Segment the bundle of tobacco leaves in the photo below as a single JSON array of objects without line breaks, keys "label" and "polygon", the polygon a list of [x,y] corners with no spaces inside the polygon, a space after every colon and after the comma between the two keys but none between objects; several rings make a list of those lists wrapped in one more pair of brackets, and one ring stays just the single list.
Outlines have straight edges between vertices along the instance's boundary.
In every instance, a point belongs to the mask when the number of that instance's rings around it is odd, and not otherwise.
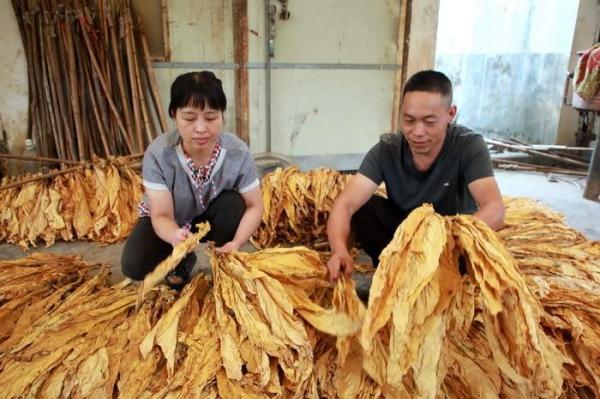
[{"label": "bundle of tobacco leaves", "polygon": [[173,270],[187,254],[192,252],[197,247],[200,240],[210,232],[210,224],[207,222],[203,222],[196,225],[197,229],[197,232],[193,234],[176,246],[174,248],[170,256],[169,256],[156,266],[152,272],[147,274],[142,282],[140,287],[137,305],[139,307],[144,298],[145,295],[165,278],[169,272]]},{"label": "bundle of tobacco leaves", "polygon": [[[0,384],[4,398],[35,396],[47,398],[72,397],[111,397],[118,382],[128,389],[128,382],[137,386],[150,383],[150,381],[135,381],[135,362],[140,356],[137,349],[139,334],[145,334],[152,324],[170,308],[175,299],[173,291],[164,289],[155,291],[138,314],[133,312],[137,295],[135,288],[128,286],[124,283],[113,287],[109,286],[109,268],[103,268],[98,274],[82,282],[76,289],[61,291],[62,297],[51,293],[39,302],[44,304],[45,313],[38,312],[37,317],[29,319],[29,323],[13,331],[11,336],[2,343],[0,353]],[[161,370],[159,362],[162,358],[157,352],[155,370]],[[66,268],[69,262],[62,259]]]},{"label": "bundle of tobacco leaves", "polygon": [[309,245],[324,239],[327,219],[331,208],[335,200],[350,177],[331,169],[319,168],[302,173],[295,165],[284,169],[279,168],[263,177],[261,181],[261,185],[264,207],[262,222],[259,228],[252,238],[253,244],[260,248],[267,248],[278,244],[295,245]]},{"label": "bundle of tobacco leaves", "polygon": [[0,261],[0,353],[4,352],[6,346],[5,340],[12,336],[17,335],[39,317],[55,307],[71,292],[84,282],[98,265],[94,265],[83,262],[78,256],[63,256],[37,253],[19,260],[12,260]]},{"label": "bundle of tobacco leaves", "polygon": [[[0,240],[16,244],[25,249],[43,240],[46,246],[51,246],[58,238],[65,241],[88,240],[110,243],[120,241],[128,236],[137,220],[137,208],[142,196],[141,178],[124,160],[119,158],[109,161],[101,160],[75,171],[48,179],[35,181],[0,191]],[[3,184],[8,182],[5,177]]]},{"label": "bundle of tobacco leaves", "polygon": [[[507,226],[497,234],[473,216],[440,217],[427,205],[417,209],[404,221],[383,253],[374,275],[367,308],[356,296],[353,280],[343,277],[333,285],[327,281],[323,256],[304,247],[268,249],[254,253],[210,253],[214,279],[199,274],[178,294],[162,286],[150,290],[136,313],[136,290],[125,284],[109,287],[105,271],[63,294],[62,300],[5,339],[0,354],[0,382],[5,397],[32,397],[285,398],[397,398],[598,397],[599,322],[600,306],[597,300],[600,248],[563,224],[560,216],[530,201],[508,200]],[[466,265],[464,275],[459,271],[461,262]]]},{"label": "bundle of tobacco leaves", "polygon": [[325,268],[316,252],[304,248],[267,250],[253,254],[211,254],[215,282],[202,275],[195,277],[177,298],[174,291],[161,286],[148,293],[139,311],[135,311],[136,289],[124,283],[110,288],[107,269],[87,280],[55,306],[6,340],[0,358],[0,382],[5,397],[37,396],[46,397],[181,397],[218,397],[228,398],[251,397],[318,397],[314,366],[313,349],[321,339],[330,339],[323,331],[343,337],[359,332],[362,314],[342,311],[329,305],[333,294],[341,304],[358,300],[352,286],[347,289],[342,281],[333,291],[325,277]]},{"label": "bundle of tobacco leaves", "polygon": [[498,234],[514,258],[528,285],[545,310],[540,321],[547,335],[551,337],[568,361],[563,365],[564,393],[566,397],[585,397],[594,398],[600,396],[600,300],[600,242],[587,240],[581,233],[565,224],[563,216],[540,204],[531,200],[517,198],[505,200],[507,209],[506,226]]}]

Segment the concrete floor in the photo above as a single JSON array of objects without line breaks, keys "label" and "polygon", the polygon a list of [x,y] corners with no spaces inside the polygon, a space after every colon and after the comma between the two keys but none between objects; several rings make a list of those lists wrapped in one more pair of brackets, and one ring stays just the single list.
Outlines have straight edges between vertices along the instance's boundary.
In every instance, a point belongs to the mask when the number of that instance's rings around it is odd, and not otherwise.
[{"label": "concrete floor", "polygon": [[[502,194],[506,196],[522,196],[540,200],[556,210],[566,215],[567,223],[585,234],[589,239],[600,240],[600,203],[595,202],[584,199],[582,195],[585,179],[559,175],[549,176],[537,173],[502,171],[497,170],[496,175]],[[43,247],[33,248],[26,252],[13,245],[5,244],[0,244],[0,260],[21,258],[34,251],[68,254],[80,254],[86,261],[112,264],[112,282],[122,281],[123,276],[120,270],[120,256],[124,244],[103,245],[90,242],[58,242],[50,248]],[[202,271],[209,272],[210,270],[207,256],[204,253],[205,244],[201,244],[197,251],[198,259],[194,272]],[[255,250],[248,243],[243,249],[247,251]],[[368,281],[361,281],[358,285],[366,285]],[[367,261],[368,257],[365,256],[361,261]]]}]

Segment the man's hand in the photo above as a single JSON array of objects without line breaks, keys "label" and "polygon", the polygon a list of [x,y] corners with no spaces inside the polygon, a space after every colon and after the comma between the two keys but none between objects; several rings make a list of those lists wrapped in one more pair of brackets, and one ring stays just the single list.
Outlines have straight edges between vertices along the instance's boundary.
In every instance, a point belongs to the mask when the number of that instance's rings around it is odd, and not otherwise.
[{"label": "man's hand", "polygon": [[349,276],[352,274],[353,268],[353,260],[349,253],[346,251],[344,252],[337,252],[332,255],[327,264],[327,266],[329,273],[329,278],[332,283],[337,280],[341,271],[342,272]]},{"label": "man's hand", "polygon": [[353,214],[362,206],[366,203],[376,190],[378,186],[369,178],[357,172],[348,182],[332,207],[328,221],[327,228],[327,233],[330,246],[332,249],[332,256],[328,262],[329,277],[332,282],[338,278],[341,271],[350,276],[353,268],[353,261],[348,252],[347,245],[348,236],[350,231],[350,221]]},{"label": "man's hand", "polygon": [[233,241],[230,241],[223,245],[223,246],[215,248],[216,252],[225,253],[227,253],[239,250],[240,246],[237,242]]},{"label": "man's hand", "polygon": [[188,229],[182,228],[177,228],[173,233],[171,243],[173,247],[180,243],[189,237],[193,234]]}]

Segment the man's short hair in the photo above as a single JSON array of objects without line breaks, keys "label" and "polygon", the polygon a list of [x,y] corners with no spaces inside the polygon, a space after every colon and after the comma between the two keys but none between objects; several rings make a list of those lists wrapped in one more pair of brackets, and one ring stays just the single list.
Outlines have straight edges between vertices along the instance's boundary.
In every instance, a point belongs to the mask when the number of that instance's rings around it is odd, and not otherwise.
[{"label": "man's short hair", "polygon": [[170,117],[175,117],[175,114],[178,109],[188,106],[204,109],[207,103],[210,108],[222,111],[225,111],[227,103],[221,80],[217,78],[213,72],[207,71],[189,72],[178,76],[173,83],[171,87],[171,96],[168,110]]},{"label": "man's short hair", "polygon": [[408,79],[403,90],[403,98],[408,92],[420,91],[434,93],[438,93],[444,98],[448,99],[448,105],[452,104],[453,91],[451,82],[445,74],[434,70],[424,70],[416,73]]}]

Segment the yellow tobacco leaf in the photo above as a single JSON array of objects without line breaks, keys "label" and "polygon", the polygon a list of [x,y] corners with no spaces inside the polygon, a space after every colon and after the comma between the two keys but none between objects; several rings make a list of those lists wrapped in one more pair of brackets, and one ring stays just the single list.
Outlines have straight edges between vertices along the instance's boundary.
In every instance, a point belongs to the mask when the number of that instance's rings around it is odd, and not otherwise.
[{"label": "yellow tobacco leaf", "polygon": [[169,272],[174,269],[187,254],[191,252],[197,247],[198,243],[210,230],[210,226],[207,221],[197,225],[198,232],[192,235],[174,247],[171,255],[156,266],[154,270],[145,277],[140,287],[139,292],[137,306],[139,307],[144,298],[147,293],[166,277]]}]

